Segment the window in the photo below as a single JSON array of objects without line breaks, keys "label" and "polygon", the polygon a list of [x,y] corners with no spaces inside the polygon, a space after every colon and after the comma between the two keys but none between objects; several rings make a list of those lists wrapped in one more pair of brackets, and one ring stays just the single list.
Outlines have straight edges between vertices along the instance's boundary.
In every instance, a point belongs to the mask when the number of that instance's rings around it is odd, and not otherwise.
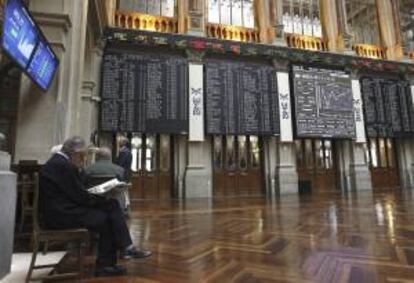
[{"label": "window", "polygon": [[230,171],[234,171],[236,168],[236,154],[235,141],[235,137],[233,136],[226,136],[226,169]]},{"label": "window", "polygon": [[332,169],[334,165],[333,158],[332,140],[308,139],[300,140],[295,141],[296,148],[297,168],[305,168]]},{"label": "window", "polygon": [[322,30],[319,13],[319,0],[283,0],[283,18],[284,32],[287,33],[301,34],[307,36],[322,37]]},{"label": "window", "polygon": [[136,171],[142,170],[142,162],[141,164],[142,156],[142,150],[143,152],[142,143],[142,138],[140,134],[133,134],[131,142],[132,150],[131,148],[132,155],[132,159],[131,170],[134,172],[138,172]]},{"label": "window", "polygon": [[161,172],[169,172],[170,170],[171,161],[170,142],[170,137],[169,135],[161,134],[160,137],[160,165],[159,167]]},{"label": "window", "polygon": [[142,13],[156,15],[160,16],[173,17],[175,16],[175,12],[176,0],[120,0],[118,9],[122,11],[134,11]]},{"label": "window", "polygon": [[400,12],[400,17],[402,36],[405,49],[406,53],[414,51],[414,2],[411,0],[400,0],[399,6]]},{"label": "window", "polygon": [[145,163],[145,170],[149,172],[151,172],[155,171],[156,167],[156,136],[154,135],[150,135],[146,136],[146,152],[144,161]]},{"label": "window", "polygon": [[249,28],[254,28],[254,9],[253,0],[208,0],[208,22],[212,23],[228,25],[241,26]]},{"label": "window", "polygon": [[256,136],[250,136],[249,140],[250,140],[251,161],[251,167],[254,168],[259,168],[260,166],[260,151],[259,138]]},{"label": "window", "polygon": [[223,143],[222,136],[214,136],[213,140],[214,150],[214,158],[213,156],[214,169],[218,170],[223,168]]},{"label": "window", "polygon": [[372,168],[392,168],[396,167],[395,153],[394,148],[394,143],[392,139],[388,138],[370,138],[368,146],[369,146],[368,150],[369,154],[369,163]]},{"label": "window", "polygon": [[248,156],[247,141],[247,137],[245,136],[238,136],[238,141],[239,159],[239,169],[242,171],[246,171],[248,167]]},{"label": "window", "polygon": [[363,44],[380,45],[379,31],[375,0],[346,0],[347,20],[350,31],[354,38],[354,42],[357,44]]}]

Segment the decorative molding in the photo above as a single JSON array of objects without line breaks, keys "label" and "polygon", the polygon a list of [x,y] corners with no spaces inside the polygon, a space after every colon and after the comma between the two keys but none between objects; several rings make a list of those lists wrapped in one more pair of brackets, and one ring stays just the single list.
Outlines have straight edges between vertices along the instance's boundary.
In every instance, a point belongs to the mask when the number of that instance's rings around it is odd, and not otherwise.
[{"label": "decorative molding", "polygon": [[187,58],[192,62],[198,62],[202,63],[203,61],[204,55],[205,57],[205,52],[201,51],[194,50],[188,49],[186,51]]},{"label": "decorative molding", "polygon": [[38,12],[34,11],[30,13],[32,13],[36,21],[39,25],[51,26],[61,28],[66,32],[70,31],[69,30],[72,26],[72,22],[71,17],[67,14],[58,14],[52,13]]},{"label": "decorative molding", "polygon": [[96,87],[96,83],[93,81],[83,81],[82,84],[82,91],[85,92],[93,92],[94,88]]},{"label": "decorative molding", "polygon": [[51,46],[55,48],[53,49],[61,49],[61,51],[65,52],[66,50],[65,44],[61,42],[55,41],[49,41],[50,45],[53,45]]},{"label": "decorative molding", "polygon": [[290,70],[290,62],[288,60],[282,59],[278,59],[278,58],[276,59],[272,59],[272,63],[276,70],[280,72],[289,72]]},{"label": "decorative molding", "polygon": [[350,55],[326,52],[305,50],[265,44],[259,44],[238,42],[227,40],[221,40],[212,38],[198,37],[187,35],[152,32],[137,30],[114,28],[107,28],[104,33],[104,37],[108,43],[115,44],[121,42],[126,42],[132,45],[139,45],[152,47],[159,46],[169,47],[178,50],[193,50],[210,54],[226,54],[241,55],[251,57],[262,57],[268,59],[280,59],[289,61],[291,63],[303,64],[308,65],[312,64],[323,65],[327,67],[344,68],[382,72],[392,72],[402,74],[409,73],[414,75],[414,64],[403,62],[384,60],[379,60],[359,57]]}]

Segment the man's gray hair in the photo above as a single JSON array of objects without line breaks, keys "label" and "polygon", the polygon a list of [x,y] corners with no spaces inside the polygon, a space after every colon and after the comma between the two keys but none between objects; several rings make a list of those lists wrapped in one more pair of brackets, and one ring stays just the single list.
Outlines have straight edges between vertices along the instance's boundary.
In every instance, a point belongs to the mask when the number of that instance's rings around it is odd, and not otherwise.
[{"label": "man's gray hair", "polygon": [[80,152],[86,152],[87,150],[86,144],[83,138],[78,136],[73,136],[65,141],[63,144],[61,151],[66,154],[69,155]]},{"label": "man's gray hair", "polygon": [[100,147],[96,154],[96,161],[105,160],[110,160],[112,159],[112,155],[111,150],[107,147]]}]

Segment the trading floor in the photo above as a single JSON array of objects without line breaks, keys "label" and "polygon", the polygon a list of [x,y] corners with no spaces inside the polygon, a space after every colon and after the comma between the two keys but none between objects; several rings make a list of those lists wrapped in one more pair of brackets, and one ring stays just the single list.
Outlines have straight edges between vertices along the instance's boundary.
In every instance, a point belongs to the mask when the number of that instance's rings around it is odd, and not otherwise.
[{"label": "trading floor", "polygon": [[93,267],[92,258],[85,274],[85,282],[178,282],[338,282],[412,282],[414,278],[414,228],[413,207],[414,195],[412,191],[377,192],[367,191],[347,194],[318,194],[285,197],[281,200],[272,200],[259,197],[243,198],[224,198],[205,200],[177,201],[148,201],[134,202],[134,211],[130,223],[131,231],[136,243],[153,251],[153,256],[148,259],[124,262],[129,270],[126,277],[99,279],[91,277]]}]

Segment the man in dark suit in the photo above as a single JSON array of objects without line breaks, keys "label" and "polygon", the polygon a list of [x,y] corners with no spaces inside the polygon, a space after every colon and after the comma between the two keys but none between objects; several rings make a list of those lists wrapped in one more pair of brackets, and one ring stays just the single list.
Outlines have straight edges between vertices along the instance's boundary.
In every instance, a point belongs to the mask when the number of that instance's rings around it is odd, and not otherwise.
[{"label": "man in dark suit", "polygon": [[118,165],[124,169],[125,170],[124,175],[124,180],[128,182],[130,181],[132,172],[131,169],[132,161],[131,144],[127,138],[125,138],[121,140],[120,144],[121,148],[119,152],[118,161]]},{"label": "man in dark suit", "polygon": [[39,207],[42,225],[48,229],[67,229],[84,227],[99,234],[95,276],[107,276],[122,275],[126,273],[126,268],[117,264],[117,250],[123,251],[130,258],[140,258],[144,256],[141,252],[137,251],[133,245],[132,240],[121,209],[118,202],[113,199],[106,199],[102,197],[89,194],[83,185],[78,171],[83,165],[86,152],[86,143],[81,137],[73,137],[65,141],[60,151],[52,156],[42,169],[40,173],[40,186]]}]

